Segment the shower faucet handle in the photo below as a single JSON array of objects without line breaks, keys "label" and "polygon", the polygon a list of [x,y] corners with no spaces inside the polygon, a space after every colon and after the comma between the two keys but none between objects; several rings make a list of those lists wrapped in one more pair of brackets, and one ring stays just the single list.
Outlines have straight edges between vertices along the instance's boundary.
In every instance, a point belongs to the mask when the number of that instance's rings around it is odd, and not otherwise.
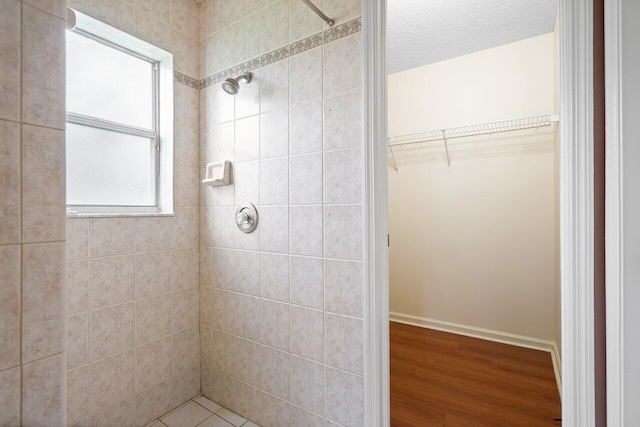
[{"label": "shower faucet handle", "polygon": [[250,233],[254,231],[257,227],[258,223],[258,214],[257,210],[253,204],[246,201],[237,208],[235,221],[237,226],[239,230],[245,233]]}]

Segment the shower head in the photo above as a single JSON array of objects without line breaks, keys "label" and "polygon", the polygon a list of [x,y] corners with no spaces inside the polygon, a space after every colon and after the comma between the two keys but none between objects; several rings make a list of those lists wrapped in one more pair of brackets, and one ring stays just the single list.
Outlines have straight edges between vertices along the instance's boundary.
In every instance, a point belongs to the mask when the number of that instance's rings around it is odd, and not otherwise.
[{"label": "shower head", "polygon": [[248,84],[251,80],[251,73],[247,72],[235,78],[228,78],[222,82],[222,87],[225,92],[232,95],[236,95],[239,91],[240,87],[239,82],[243,80]]}]

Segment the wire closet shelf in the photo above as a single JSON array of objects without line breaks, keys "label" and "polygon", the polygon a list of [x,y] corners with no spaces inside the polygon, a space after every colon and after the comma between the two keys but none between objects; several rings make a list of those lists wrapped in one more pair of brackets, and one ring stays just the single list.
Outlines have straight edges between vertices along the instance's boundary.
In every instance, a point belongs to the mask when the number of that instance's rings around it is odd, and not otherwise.
[{"label": "wire closet shelf", "polygon": [[536,129],[550,126],[559,121],[559,113],[543,115],[487,123],[464,126],[395,136],[388,138],[388,144],[396,172],[398,171],[397,165],[393,151],[393,147],[400,147],[412,144],[422,144],[432,142],[443,141],[449,167],[451,169],[447,143],[448,140],[452,139],[495,134],[530,129]]}]

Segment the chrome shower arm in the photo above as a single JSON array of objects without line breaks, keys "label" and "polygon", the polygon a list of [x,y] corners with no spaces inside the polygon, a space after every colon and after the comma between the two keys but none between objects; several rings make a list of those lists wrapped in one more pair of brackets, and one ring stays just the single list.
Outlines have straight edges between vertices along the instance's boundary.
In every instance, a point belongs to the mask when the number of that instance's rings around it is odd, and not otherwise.
[{"label": "chrome shower arm", "polygon": [[326,15],[310,0],[302,0],[309,8],[326,22],[329,27],[332,27],[334,24],[334,20],[330,18]]}]

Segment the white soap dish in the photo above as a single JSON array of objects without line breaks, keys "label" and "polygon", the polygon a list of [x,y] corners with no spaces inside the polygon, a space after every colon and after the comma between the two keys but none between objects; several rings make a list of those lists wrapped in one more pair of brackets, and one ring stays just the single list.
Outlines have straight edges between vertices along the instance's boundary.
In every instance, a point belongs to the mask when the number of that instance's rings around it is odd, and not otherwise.
[{"label": "white soap dish", "polygon": [[230,185],[231,181],[231,161],[221,161],[223,162],[208,163],[206,169],[205,178],[202,182],[203,184],[211,186],[221,186]]}]

